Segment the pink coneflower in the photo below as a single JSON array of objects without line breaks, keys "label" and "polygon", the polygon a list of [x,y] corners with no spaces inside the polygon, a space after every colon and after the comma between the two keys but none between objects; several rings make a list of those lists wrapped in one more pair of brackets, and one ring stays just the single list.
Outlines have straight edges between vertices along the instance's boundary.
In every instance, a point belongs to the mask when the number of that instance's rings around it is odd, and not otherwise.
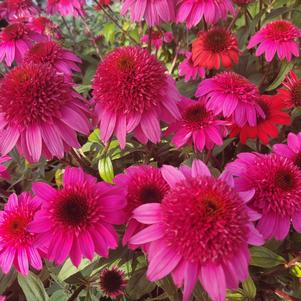
[{"label": "pink coneflower", "polygon": [[48,64],[23,64],[6,74],[0,84],[0,153],[4,155],[11,151],[16,144],[20,153],[30,162],[35,162],[39,160],[42,155],[49,159],[55,156],[61,159],[64,155],[64,151],[72,147],[79,147],[75,131],[88,135],[90,127],[88,119],[86,106],[81,102],[81,96],[74,91],[71,82],[67,80],[63,74],[59,73]]},{"label": "pink coneflower", "polygon": [[292,133],[289,133],[287,139],[287,144],[277,144],[273,145],[273,152],[281,156],[287,157],[293,161],[293,163],[301,169],[301,133],[296,134]]},{"label": "pink coneflower", "polygon": [[196,94],[197,98],[205,95],[208,98],[207,109],[214,111],[217,114],[222,113],[225,118],[232,117],[234,123],[235,123],[239,126],[243,126],[247,123],[251,126],[255,126],[257,121],[257,116],[259,115],[263,118],[265,117],[264,113],[258,103],[259,96],[259,92],[255,84],[251,83],[244,77],[233,72],[224,72],[219,74],[218,74],[212,78],[202,81],[198,87]]},{"label": "pink coneflower", "polygon": [[5,206],[4,210],[0,214],[0,266],[4,273],[8,273],[13,265],[18,271],[24,275],[28,275],[30,265],[39,271],[42,267],[42,261],[40,255],[40,249],[36,243],[37,239],[36,235],[27,229],[28,224],[33,220],[35,214],[39,208],[40,202],[36,199],[32,197],[30,193],[25,192],[18,196],[15,194],[10,195],[8,202]]},{"label": "pink coneflower", "polygon": [[78,266],[83,255],[92,261],[95,252],[104,257],[108,256],[109,249],[115,249],[118,244],[118,236],[112,224],[122,224],[124,221],[124,215],[122,210],[125,206],[123,191],[104,182],[97,183],[97,179],[85,173],[79,168],[66,167],[63,177],[63,186],[60,190],[56,190],[48,184],[40,182],[35,182],[32,187],[37,199],[41,201],[42,205],[41,209],[29,227],[30,231],[37,233],[42,245],[48,242],[48,259],[58,264],[62,264],[69,255],[73,265]]},{"label": "pink coneflower", "polygon": [[33,19],[29,25],[32,30],[42,35],[49,36],[47,37],[59,39],[61,38],[61,34],[59,28],[59,26],[51,21],[51,20],[43,16],[40,16],[40,17]]},{"label": "pink coneflower", "polygon": [[130,219],[132,214],[133,210],[143,204],[152,203],[160,203],[169,189],[169,187],[167,183],[162,176],[160,169],[150,166],[143,165],[141,166],[136,166],[127,168],[124,174],[120,174],[115,177],[114,182],[121,189],[125,190],[125,195],[127,206],[125,209],[126,215],[128,222],[127,228],[123,238],[123,245],[127,244],[128,240],[138,231],[144,228],[145,226],[140,224],[134,219]]},{"label": "pink coneflower", "polygon": [[282,60],[287,59],[287,61],[291,61],[292,55],[298,57],[299,55],[299,47],[300,47],[298,39],[301,37],[301,31],[289,21],[283,20],[278,20],[269,23],[252,36],[250,40],[247,48],[249,49],[255,47],[258,43],[259,45],[256,51],[256,56],[259,56],[265,53],[265,58],[269,63],[273,58],[277,52],[279,59]]},{"label": "pink coneflower", "polygon": [[179,64],[179,74],[180,76],[184,76],[184,79],[186,82],[190,80],[190,79],[195,80],[196,80],[199,75],[201,78],[205,78],[205,69],[202,67],[194,66],[194,64],[192,60],[192,53],[188,51],[185,54],[186,57],[183,62]]},{"label": "pink coneflower", "polygon": [[16,59],[16,63],[20,64],[26,52],[32,45],[34,41],[40,41],[44,38],[37,33],[33,32],[28,25],[23,22],[16,22],[11,24],[4,28],[0,34],[0,62],[5,61],[8,66],[11,66],[12,62]]},{"label": "pink coneflower", "polygon": [[11,160],[11,157],[10,157],[6,155],[5,156],[1,156],[0,159],[0,178],[2,179],[9,180],[10,178],[10,176],[7,170],[7,167],[4,165],[2,164],[4,163]]},{"label": "pink coneflower", "polygon": [[44,42],[41,42],[34,45],[26,54],[24,58],[24,63],[41,63],[43,64],[48,63],[52,66],[58,71],[70,76],[72,75],[74,71],[79,72],[81,71],[77,64],[81,63],[81,59],[79,58],[69,50],[65,49],[55,42],[53,41],[48,41]]},{"label": "pink coneflower", "polygon": [[192,59],[195,66],[203,67],[209,69],[220,69],[221,64],[226,68],[230,68],[233,63],[237,64],[239,60],[239,52],[238,43],[236,37],[232,33],[227,30],[223,28],[213,28],[208,31],[200,32],[197,37],[192,43]]},{"label": "pink coneflower", "polygon": [[171,22],[175,21],[175,4],[176,0],[162,0],[158,1],[148,0],[143,1],[135,0],[124,0],[123,3],[120,14],[125,15],[127,11],[130,11],[131,17],[131,22],[140,22],[144,18],[149,26],[153,26],[158,25],[163,22]]},{"label": "pink coneflower", "polygon": [[3,2],[5,2],[7,13],[7,17],[8,19],[17,17],[26,18],[32,17],[38,14],[39,12],[39,7],[34,4],[32,0],[6,0]]},{"label": "pink coneflower", "polygon": [[168,128],[167,132],[175,132],[171,142],[176,145],[177,149],[187,144],[193,143],[195,149],[201,152],[204,148],[211,149],[216,145],[220,145],[223,144],[223,137],[226,132],[225,126],[226,122],[218,119],[218,117],[211,111],[206,109],[204,99],[200,99],[196,101],[183,97],[181,101],[178,105],[182,114],[182,118],[174,123]]},{"label": "pink coneflower", "polygon": [[234,176],[236,189],[239,191],[246,191],[251,189],[255,189],[255,194],[249,205],[263,215],[257,225],[257,229],[262,233],[265,239],[269,239],[274,237],[278,240],[282,240],[287,236],[290,226],[290,221],[292,220],[294,228],[301,233],[301,171],[290,159],[274,154],[265,155],[257,153],[241,153],[235,161],[229,164],[225,169]]},{"label": "pink coneflower", "polygon": [[[163,44],[163,42],[168,43],[172,42],[173,37],[172,32],[167,32],[163,33],[159,31],[152,31],[151,38],[151,46],[154,46],[157,50],[161,48]],[[141,41],[142,43],[147,44],[149,43],[149,34],[146,34],[142,36]]]},{"label": "pink coneflower", "polygon": [[107,142],[114,132],[118,139],[122,149],[125,147],[126,139],[126,133],[134,131],[135,136],[140,142],[145,144],[149,140],[154,143],[160,142],[161,133],[160,120],[169,121],[180,116],[176,103],[179,97],[175,84],[171,77],[165,73],[166,69],[157,59],[146,50],[137,46],[135,47],[124,47],[118,48],[107,55],[98,67],[93,82],[93,97],[96,103],[96,111],[100,125],[101,138],[103,142]]},{"label": "pink coneflower", "polygon": [[99,284],[102,291],[106,296],[112,299],[117,299],[115,298],[123,294],[127,283],[124,272],[120,270],[116,267],[112,267],[114,268],[108,269],[109,268],[103,269],[100,273],[100,275]]},{"label": "pink coneflower", "polygon": [[177,13],[177,22],[186,22],[186,26],[190,29],[191,27],[195,26],[200,22],[203,17],[207,24],[214,24],[221,20],[223,20],[227,18],[228,13],[234,14],[235,11],[232,2],[229,0],[200,0],[196,1],[186,0],[178,0],[177,4],[179,7]]},{"label": "pink coneflower", "polygon": [[149,226],[131,238],[130,243],[138,245],[150,243],[147,251],[149,264],[146,277],[151,281],[156,281],[166,276],[170,273],[176,285],[180,287],[184,284],[183,300],[188,301],[198,279],[213,301],[225,300],[226,288],[234,289],[238,287],[238,283],[248,277],[248,264],[250,257],[248,249],[248,243],[258,245],[263,244],[263,239],[254,227],[251,221],[256,220],[259,216],[248,208],[245,203],[253,196],[252,192],[240,195],[221,178],[217,179],[212,177],[206,165],[200,161],[193,161],[191,172],[187,166],[184,172],[171,166],[163,166],[162,171],[163,176],[170,186],[170,190],[165,196],[162,203],[152,203],[143,205],[134,210],[133,217],[139,222]]},{"label": "pink coneflower", "polygon": [[85,0],[47,0],[47,6],[46,10],[48,14],[59,14],[63,16],[71,15],[75,17],[77,17],[80,15],[84,16],[85,14],[83,8],[85,4]]}]

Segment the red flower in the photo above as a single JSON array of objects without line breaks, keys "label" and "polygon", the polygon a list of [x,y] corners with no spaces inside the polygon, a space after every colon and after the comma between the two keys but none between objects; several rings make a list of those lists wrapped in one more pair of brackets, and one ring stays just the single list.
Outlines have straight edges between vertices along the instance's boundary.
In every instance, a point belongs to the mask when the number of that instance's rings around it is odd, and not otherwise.
[{"label": "red flower", "polygon": [[264,144],[268,144],[270,138],[276,138],[278,135],[278,130],[277,125],[289,125],[291,122],[290,115],[282,111],[285,107],[281,99],[277,97],[273,97],[265,95],[264,94],[258,102],[258,103],[264,112],[266,116],[264,120],[262,117],[257,117],[257,125],[253,127],[246,125],[242,127],[238,127],[237,125],[234,125],[230,134],[230,137],[234,137],[238,135],[241,143],[245,144],[248,139],[253,139],[258,138]]}]

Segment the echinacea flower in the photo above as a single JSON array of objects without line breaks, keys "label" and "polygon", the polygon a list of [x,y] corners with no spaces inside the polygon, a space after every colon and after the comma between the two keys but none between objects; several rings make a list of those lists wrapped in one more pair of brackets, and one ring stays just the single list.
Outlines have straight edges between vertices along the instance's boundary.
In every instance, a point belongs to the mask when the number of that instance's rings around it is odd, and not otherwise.
[{"label": "echinacea flower", "polygon": [[195,26],[200,22],[203,17],[207,24],[215,24],[219,21],[227,18],[228,13],[234,14],[235,11],[232,2],[229,0],[200,0],[196,1],[188,0],[180,0],[176,3],[179,7],[177,11],[177,22],[185,22],[188,29]]},{"label": "echinacea flower", "polygon": [[201,78],[205,78],[205,69],[202,67],[194,66],[194,64],[192,58],[192,53],[188,51],[185,53],[186,59],[185,57],[184,61],[179,64],[179,74],[180,76],[184,76],[184,79],[186,82],[190,80],[190,79],[195,80],[196,80],[199,75]]},{"label": "echinacea flower", "polygon": [[64,16],[66,16],[70,15],[76,17],[80,16],[80,15],[84,16],[85,14],[83,8],[85,4],[85,0],[47,0],[47,5],[46,9],[47,13],[52,15],[57,14]]},{"label": "echinacea flower", "polygon": [[285,80],[282,84],[284,87],[277,90],[277,97],[284,102],[284,103],[288,108],[297,107],[301,106],[301,79],[299,79],[293,71],[289,71],[291,72],[286,76]]},{"label": "echinacea flower", "polygon": [[97,182],[96,178],[84,173],[80,168],[76,168],[66,167],[63,177],[63,187],[57,190],[45,183],[39,182],[35,182],[32,187],[37,199],[41,201],[42,205],[34,220],[29,226],[30,231],[37,234],[42,245],[48,247],[47,259],[61,265],[69,255],[72,262],[77,267],[80,263],[82,256],[92,260],[95,252],[103,257],[107,257],[110,249],[115,249],[118,244],[118,236],[112,224],[122,224],[124,221],[123,209],[126,204],[121,190],[106,183],[102,182]]},{"label": "echinacea flower", "polygon": [[163,166],[161,173],[170,186],[170,190],[165,196],[161,203],[151,203],[143,205],[134,210],[133,217],[139,222],[149,226],[130,238],[130,243],[138,245],[148,243],[147,256],[149,264],[148,265],[147,276],[150,281],[156,281],[163,278],[171,273],[174,282],[179,288],[184,284],[183,300],[188,301],[198,279],[213,301],[225,301],[226,288],[236,289],[240,282],[248,277],[248,265],[250,256],[247,244],[261,245],[264,241],[251,222],[259,218],[258,214],[247,207],[246,203],[253,195],[253,191],[243,194],[239,194],[228,184],[221,177],[217,179],[211,176],[210,172],[206,165],[200,161],[194,160],[191,171],[187,166],[183,171],[171,166]]},{"label": "echinacea flower", "polygon": [[29,193],[24,192],[18,196],[15,193],[10,195],[7,203],[4,208],[4,211],[0,211],[0,267],[4,273],[8,273],[13,264],[17,271],[27,276],[29,272],[29,265],[39,271],[42,267],[41,253],[42,249],[37,246],[37,236],[29,230],[27,228],[29,224],[33,219],[40,206],[40,202]]},{"label": "echinacea flower", "polygon": [[265,239],[270,239],[274,237],[278,240],[283,240],[289,232],[291,220],[296,231],[301,232],[301,171],[290,159],[274,154],[244,153],[240,153],[235,161],[230,163],[226,167],[226,171],[233,176],[236,190],[243,192],[251,189],[255,189],[255,194],[250,204],[251,208],[259,212],[262,216],[257,224],[257,228],[262,234]]},{"label": "echinacea flower", "polygon": [[59,27],[57,24],[53,23],[53,21],[43,16],[41,16],[34,19],[30,22],[29,26],[33,31],[38,33],[42,35],[48,36],[50,38],[60,39],[61,38],[61,34],[59,28]]},{"label": "echinacea flower", "polygon": [[299,57],[299,40],[298,40],[301,36],[301,31],[293,24],[289,21],[285,20],[277,20],[269,23],[252,36],[250,40],[247,48],[250,49],[254,47],[259,44],[259,45],[256,51],[256,56],[259,56],[265,53],[265,58],[269,63],[273,58],[277,52],[279,59],[282,60],[287,59],[287,61],[291,61],[293,55],[294,56]]},{"label": "echinacea flower", "polygon": [[146,0],[141,1],[139,0],[124,0],[122,4],[121,12],[120,13],[122,16],[126,14],[127,11],[130,11],[131,21],[134,22],[139,22],[145,19],[148,26],[152,26],[159,25],[164,22],[171,22],[175,21],[175,4],[176,0],[158,0],[160,1]]},{"label": "echinacea flower", "polygon": [[47,41],[45,42],[41,42],[34,45],[26,54],[24,58],[24,63],[34,63],[38,64],[39,63],[43,64],[47,63],[54,67],[57,71],[65,74],[71,76],[75,70],[77,72],[81,71],[77,64],[81,63],[81,59],[79,58],[69,50],[65,49],[55,42],[53,41]]},{"label": "echinacea flower", "polygon": [[195,66],[203,67],[209,69],[220,69],[221,64],[226,68],[230,68],[233,63],[237,64],[239,60],[239,52],[238,43],[236,37],[229,31],[223,28],[213,28],[208,31],[204,31],[199,33],[197,37],[192,43],[192,59]]},{"label": "echinacea flower", "polygon": [[7,13],[7,17],[8,19],[17,18],[29,18],[34,16],[38,14],[39,10],[38,6],[34,4],[32,0],[4,0],[4,4],[6,8]]},{"label": "echinacea flower", "polygon": [[289,133],[287,137],[287,144],[277,144],[273,145],[273,152],[280,156],[282,156],[291,159],[295,165],[299,167],[300,170],[301,168],[301,133],[296,134],[292,133]]},{"label": "echinacea flower", "polygon": [[37,33],[33,32],[26,23],[21,21],[19,22],[15,22],[10,24],[4,28],[2,30],[0,34],[0,62],[5,61],[7,66],[11,66],[11,65],[15,59],[18,64],[21,63],[24,56],[28,49],[32,46],[34,41],[39,41],[43,40],[43,37]]},{"label": "echinacea flower", "polygon": [[116,298],[124,293],[124,290],[126,286],[127,282],[125,278],[125,273],[116,267],[112,267],[114,268],[106,268],[104,269],[100,272],[99,285],[103,293],[108,297],[112,299],[116,299]]},{"label": "echinacea flower", "polygon": [[154,46],[156,49],[157,50],[161,48],[163,44],[163,42],[168,43],[169,43],[172,41],[173,37],[172,32],[167,32],[163,33],[159,31],[152,31],[151,36],[151,41],[149,41],[150,39],[149,34],[146,34],[142,36],[141,41],[142,43],[147,44],[150,42],[151,42],[151,46]]},{"label": "echinacea flower", "polygon": [[76,131],[88,135],[90,128],[88,117],[88,110],[82,100],[80,95],[76,93],[73,89],[72,83],[61,73],[59,73],[48,64],[23,64],[7,73],[0,83],[0,153],[4,155],[10,152],[16,144],[19,152],[30,162],[37,162],[40,158],[42,154],[47,160],[55,156],[61,159],[64,155],[64,151],[72,147],[78,148],[80,146],[77,140]]},{"label": "echinacea flower", "polygon": [[234,123],[241,127],[248,123],[251,126],[256,126],[258,115],[264,118],[265,116],[263,111],[258,103],[258,100],[260,96],[256,85],[250,82],[244,77],[233,72],[224,72],[205,80],[200,83],[196,92],[196,96],[199,97],[206,96],[208,100],[206,105],[208,110],[211,110],[218,114],[222,113],[225,118],[231,117]]},{"label": "echinacea flower", "polygon": [[[127,205],[125,210],[128,223],[126,231],[123,237],[123,245],[127,244],[129,239],[137,232],[145,227],[145,226],[138,223],[135,219],[131,219],[132,211],[143,204],[152,203],[160,203],[169,189],[169,186],[162,176],[160,169],[150,166],[142,165],[140,166],[134,166],[127,168],[123,174],[118,175],[113,179],[116,186],[125,191],[125,196]],[[128,246],[132,248],[134,246]]]},{"label": "echinacea flower", "polygon": [[278,98],[269,96],[267,95],[263,95],[258,102],[263,111],[265,115],[265,118],[258,116],[256,126],[252,127],[246,124],[242,127],[235,125],[232,126],[230,136],[232,138],[238,135],[241,143],[245,144],[248,139],[254,139],[258,138],[261,143],[265,144],[269,143],[270,138],[277,138],[279,134],[278,127],[276,126],[283,125],[288,125],[292,122],[289,114],[283,111],[285,108],[283,101]]},{"label": "echinacea flower", "polygon": [[10,180],[10,176],[7,170],[7,167],[4,165],[2,164],[4,163],[11,160],[11,157],[10,157],[6,155],[4,156],[0,156],[0,179]]},{"label": "echinacea flower", "polygon": [[159,143],[161,135],[160,120],[167,121],[179,118],[180,114],[176,105],[179,95],[174,82],[170,76],[165,73],[166,69],[157,59],[146,50],[136,46],[118,48],[109,53],[99,65],[93,80],[93,98],[96,103],[96,111],[100,125],[101,139],[103,142],[107,142],[114,132],[118,139],[122,149],[125,147],[126,139],[126,134],[134,131],[134,135],[140,142],[144,144],[149,140],[154,143]]},{"label": "echinacea flower", "polygon": [[178,106],[179,106],[182,116],[182,118],[169,126],[167,132],[175,133],[172,138],[172,142],[178,149],[185,145],[193,143],[195,149],[201,152],[206,148],[211,150],[215,145],[219,145],[223,144],[223,136],[227,133],[225,126],[226,122],[218,119],[218,117],[211,111],[206,108],[204,99],[200,99],[196,101],[183,97]]}]

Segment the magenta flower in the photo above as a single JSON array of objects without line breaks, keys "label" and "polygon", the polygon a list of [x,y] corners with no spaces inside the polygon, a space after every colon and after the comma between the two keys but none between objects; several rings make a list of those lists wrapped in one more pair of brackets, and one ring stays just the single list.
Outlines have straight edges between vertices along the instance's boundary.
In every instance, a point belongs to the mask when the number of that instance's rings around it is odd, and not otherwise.
[{"label": "magenta flower", "polygon": [[253,195],[253,191],[240,195],[221,178],[217,179],[212,177],[206,165],[198,160],[193,162],[191,171],[187,166],[181,170],[171,166],[163,166],[162,171],[163,176],[170,186],[170,190],[165,196],[161,203],[151,203],[143,205],[134,210],[133,217],[139,222],[149,226],[130,238],[130,243],[138,245],[149,243],[147,251],[149,264],[148,265],[147,276],[150,281],[156,281],[163,278],[171,273],[174,282],[179,288],[184,284],[183,300],[188,301],[198,279],[213,301],[220,301],[225,300],[226,288],[236,289],[240,281],[248,278],[248,264],[250,257],[247,244],[261,245],[264,241],[251,222],[258,219],[259,215],[247,207],[246,203]]},{"label": "magenta flower", "polygon": [[58,25],[52,22],[53,21],[43,16],[41,16],[32,20],[30,24],[29,25],[32,30],[42,35],[48,36],[50,38],[60,39],[61,38],[61,34]]},{"label": "magenta flower", "polygon": [[235,161],[226,166],[226,171],[234,177],[235,186],[238,191],[246,191],[251,189],[255,189],[255,194],[250,204],[251,208],[256,210],[263,215],[257,225],[257,229],[262,233],[265,239],[270,239],[274,237],[278,240],[283,240],[289,232],[291,219],[295,230],[301,233],[301,171],[290,159],[274,154],[265,155],[257,153],[240,153]]},{"label": "magenta flower", "polygon": [[80,146],[77,140],[76,131],[88,135],[90,128],[88,117],[88,110],[81,99],[81,96],[74,91],[70,82],[63,74],[59,73],[49,65],[45,64],[23,64],[6,74],[0,85],[0,153],[4,155],[10,152],[16,144],[19,152],[30,162],[37,162],[42,155],[49,159],[55,156],[62,159],[64,152],[68,150],[72,147],[78,148]]},{"label": "magenta flower", "polygon": [[244,77],[233,72],[225,72],[218,74],[212,78],[204,80],[200,83],[196,92],[196,97],[206,96],[208,100],[206,106],[208,110],[211,110],[217,114],[222,113],[225,118],[232,117],[233,122],[241,127],[248,123],[251,126],[255,126],[257,122],[257,116],[265,117],[264,113],[259,104],[257,103],[259,99],[259,92],[256,86]]},{"label": "magenta flower", "polygon": [[52,15],[55,14],[59,14],[63,16],[71,15],[75,17],[77,17],[80,15],[84,16],[85,14],[83,8],[85,4],[85,0],[47,0],[47,7],[46,9],[47,13]]},{"label": "magenta flower", "polygon": [[125,15],[127,11],[130,11],[131,17],[131,22],[139,22],[144,18],[149,26],[153,26],[158,25],[163,22],[171,22],[175,21],[175,4],[176,0],[158,0],[160,1],[146,0],[141,1],[139,0],[124,0],[123,3],[120,14]]},{"label": "magenta flower", "polygon": [[227,132],[225,126],[226,122],[218,119],[218,118],[213,112],[206,109],[204,99],[200,99],[196,101],[183,97],[181,101],[178,105],[182,114],[182,118],[169,126],[167,133],[175,132],[171,142],[176,145],[177,149],[185,145],[193,143],[195,149],[201,152],[204,148],[211,149],[216,145],[220,145],[223,144],[223,137]]},{"label": "magenta flower", "polygon": [[186,26],[190,29],[191,27],[195,26],[200,22],[203,17],[207,24],[214,24],[221,20],[226,20],[228,13],[234,14],[235,12],[233,4],[230,0],[201,0],[197,1],[189,0],[178,0],[177,4],[179,7],[177,13],[177,22],[186,22]]},{"label": "magenta flower", "polygon": [[188,51],[185,53],[186,59],[185,57],[184,61],[179,64],[179,74],[180,76],[184,76],[184,79],[186,82],[190,80],[190,79],[195,80],[196,80],[199,75],[201,78],[205,78],[205,69],[202,67],[194,66],[194,64],[192,60],[192,53]]},{"label": "magenta flower", "polygon": [[[127,206],[125,209],[128,223],[126,231],[123,238],[123,245],[127,244],[130,238],[141,229],[145,228],[145,226],[138,223],[135,219],[131,219],[132,211],[143,204],[152,203],[160,203],[169,189],[169,186],[162,176],[160,169],[150,166],[142,165],[140,166],[135,166],[127,168],[124,174],[120,174],[115,177],[114,182],[116,186],[125,191],[125,195]],[[130,249],[136,246],[129,245]]]},{"label": "magenta flower", "polygon": [[32,45],[34,41],[40,41],[44,38],[37,33],[33,32],[28,25],[23,22],[16,22],[11,24],[4,28],[0,34],[0,62],[5,61],[7,66],[11,66],[12,62],[16,59],[17,64],[21,63],[24,56],[27,51]]},{"label": "magenta flower", "polygon": [[100,125],[101,139],[103,142],[107,142],[114,132],[118,139],[122,149],[125,147],[126,139],[126,134],[134,131],[134,135],[140,142],[144,144],[149,140],[154,143],[159,143],[161,135],[160,120],[167,122],[181,117],[176,104],[179,98],[179,95],[174,82],[170,76],[165,73],[166,69],[157,59],[146,50],[137,46],[135,47],[124,47],[118,48],[107,55],[99,65],[93,81],[93,97],[96,103],[96,111]]},{"label": "magenta flower", "polygon": [[290,22],[285,20],[278,20],[269,23],[252,36],[250,40],[248,45],[248,49],[255,47],[258,43],[259,45],[256,51],[256,56],[259,56],[265,53],[265,58],[269,63],[273,58],[277,52],[279,59],[282,60],[287,59],[287,61],[291,61],[293,55],[294,56],[299,57],[299,47],[300,47],[298,39],[301,37],[301,31],[295,26]]},{"label": "magenta flower", "polygon": [[80,69],[77,64],[81,63],[81,59],[79,58],[69,50],[65,49],[55,42],[53,41],[47,41],[45,42],[41,42],[34,45],[26,54],[24,58],[24,63],[36,63],[36,64],[40,63],[44,64],[47,63],[54,67],[57,71],[65,74],[72,77],[73,72],[80,72]]},{"label": "magenta flower", "polygon": [[32,0],[3,0],[5,1],[1,4],[5,7],[6,11],[6,18],[8,19],[21,18],[29,18],[34,16],[38,14],[40,10],[39,10],[38,6],[34,4]]},{"label": "magenta flower", "polygon": [[6,155],[5,156],[1,156],[0,159],[0,178],[7,180],[11,179],[10,178],[10,176],[7,170],[7,167],[4,165],[2,165],[3,163],[11,160],[11,157],[10,157]]},{"label": "magenta flower", "polygon": [[37,239],[36,235],[26,228],[33,219],[35,214],[40,206],[40,201],[32,197],[30,193],[24,192],[21,195],[11,194],[3,211],[0,212],[0,265],[3,272],[8,274],[13,264],[17,271],[24,275],[28,274],[30,265],[39,271],[42,267],[42,262],[40,252],[44,250],[37,246]]},{"label": "magenta flower", "polygon": [[287,139],[287,144],[277,144],[273,145],[273,152],[280,156],[283,156],[292,160],[294,164],[300,168],[301,170],[301,133],[296,134],[292,133],[289,133]]},{"label": "magenta flower", "polygon": [[[153,31],[151,35],[151,46],[154,46],[156,49],[157,50],[161,48],[163,44],[163,42],[168,43],[172,42],[173,38],[172,32],[161,33],[160,31]],[[149,34],[146,34],[142,36],[141,41],[142,43],[147,44],[149,43],[149,38],[150,40]]]},{"label": "magenta flower", "polygon": [[115,249],[118,244],[118,236],[112,224],[122,224],[124,221],[124,216],[123,209],[126,205],[122,190],[103,182],[97,182],[96,178],[84,173],[80,168],[76,168],[66,167],[63,179],[63,186],[60,190],[56,190],[48,184],[40,182],[34,182],[32,188],[37,198],[42,204],[41,210],[37,214],[34,220],[29,226],[30,231],[38,234],[39,240],[43,246],[47,244],[48,248],[47,258],[51,261],[61,265],[69,255],[73,265],[78,266],[83,256],[92,261],[95,252],[103,257],[107,257],[110,249]]}]

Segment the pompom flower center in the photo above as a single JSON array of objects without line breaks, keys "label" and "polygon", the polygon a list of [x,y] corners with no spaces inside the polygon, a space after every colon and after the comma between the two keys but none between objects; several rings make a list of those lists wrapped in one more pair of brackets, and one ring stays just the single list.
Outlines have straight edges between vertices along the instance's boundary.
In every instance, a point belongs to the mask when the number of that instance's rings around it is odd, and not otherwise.
[{"label": "pompom flower center", "polygon": [[294,164],[299,167],[300,170],[301,168],[301,153],[300,153],[296,154],[296,155],[293,159]]},{"label": "pompom flower center", "polygon": [[28,34],[27,33],[27,30],[24,25],[23,23],[13,23],[4,28],[3,32],[2,33],[2,38],[4,42],[7,42],[22,39],[24,35]]},{"label": "pompom flower center", "polygon": [[228,40],[228,36],[226,31],[222,29],[213,29],[206,34],[204,44],[205,48],[207,48],[207,50],[218,53],[223,51],[228,48],[229,45]]},{"label": "pompom flower center", "polygon": [[298,37],[299,36],[298,31],[294,25],[287,21],[283,20],[279,20],[271,23],[267,25],[266,30],[266,34],[267,38],[277,42],[282,41],[282,42],[289,41]]},{"label": "pompom flower center", "polygon": [[172,189],[167,193],[162,202],[162,211],[165,233],[168,243],[175,251],[183,256],[187,260],[191,262],[206,263],[210,262],[217,263],[232,256],[241,246],[246,241],[248,233],[248,215],[244,204],[237,193],[224,182],[211,177],[200,176],[196,178],[191,178],[178,183],[176,187]]},{"label": "pompom flower center", "polygon": [[140,199],[143,204],[148,203],[158,203],[162,200],[164,195],[161,190],[154,186],[149,185],[151,186],[146,186],[141,189],[140,194]]},{"label": "pompom flower center", "polygon": [[123,284],[123,280],[122,277],[118,271],[112,270],[111,271],[107,270],[102,274],[101,281],[101,288],[102,286],[106,293],[113,293],[122,289]]},{"label": "pompom flower center", "polygon": [[293,188],[294,188],[296,183],[294,178],[292,174],[287,170],[280,170],[276,172],[275,177],[275,185],[285,191],[289,191]]},{"label": "pompom flower center", "polygon": [[295,106],[300,106],[301,104],[301,80],[300,80],[296,82],[292,88],[291,93],[292,101]]}]

